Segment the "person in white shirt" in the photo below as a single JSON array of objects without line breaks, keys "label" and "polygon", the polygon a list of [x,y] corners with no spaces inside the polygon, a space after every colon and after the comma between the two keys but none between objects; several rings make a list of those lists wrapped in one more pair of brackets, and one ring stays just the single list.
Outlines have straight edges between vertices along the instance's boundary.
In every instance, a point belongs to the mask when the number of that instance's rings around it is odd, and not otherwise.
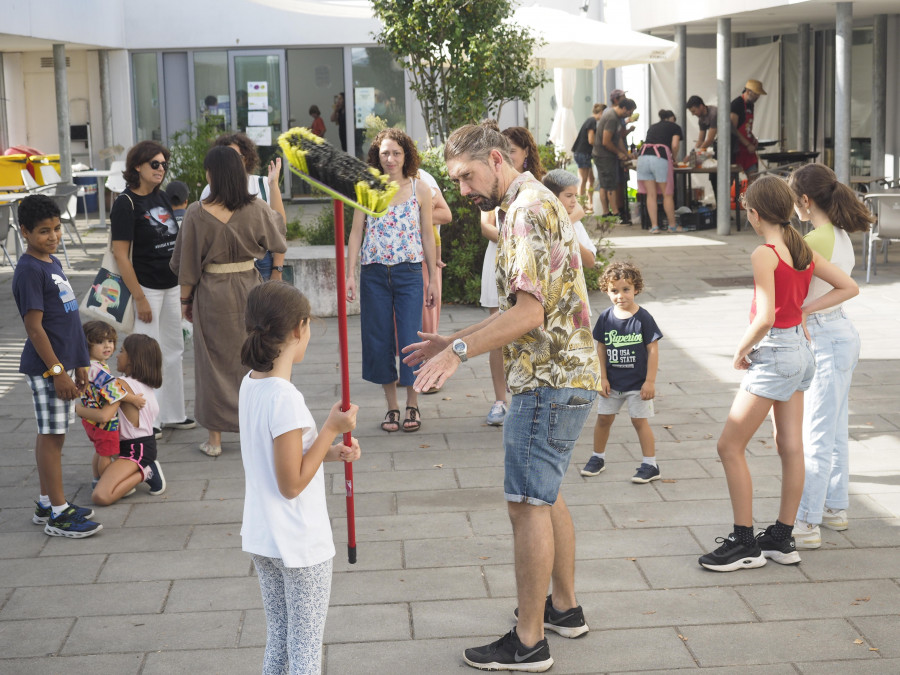
[{"label": "person in white shirt", "polygon": [[243,550],[251,554],[259,578],[267,624],[267,636],[263,673],[320,673],[321,653],[335,551],[327,509],[323,461],[354,461],[360,457],[359,443],[354,438],[349,446],[330,443],[338,435],[355,429],[358,406],[352,405],[343,413],[338,402],[332,408],[320,435],[302,394],[291,383],[292,366],[303,361],[310,338],[310,304],[298,289],[284,282],[271,282],[255,287],[249,294],[245,319],[248,336],[241,350],[242,363],[251,369],[241,384],[239,404],[240,439],[246,489],[241,533]]}]

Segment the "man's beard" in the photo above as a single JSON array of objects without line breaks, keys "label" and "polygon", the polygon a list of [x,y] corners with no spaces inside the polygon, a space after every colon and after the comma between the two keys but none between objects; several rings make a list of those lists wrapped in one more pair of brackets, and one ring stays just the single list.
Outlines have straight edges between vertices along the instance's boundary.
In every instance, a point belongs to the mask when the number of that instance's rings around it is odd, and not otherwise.
[{"label": "man's beard", "polygon": [[479,198],[478,203],[473,202],[481,211],[486,212],[492,211],[501,205],[503,195],[499,194],[499,180],[496,176],[494,183],[491,189],[491,194],[487,195],[476,193],[471,193],[466,197],[471,201],[475,198]]}]

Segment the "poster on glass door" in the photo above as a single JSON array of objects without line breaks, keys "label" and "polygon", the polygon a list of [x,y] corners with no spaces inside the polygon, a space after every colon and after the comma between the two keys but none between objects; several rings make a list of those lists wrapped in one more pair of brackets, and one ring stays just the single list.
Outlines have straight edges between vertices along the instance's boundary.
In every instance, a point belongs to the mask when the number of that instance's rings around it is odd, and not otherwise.
[{"label": "poster on glass door", "polygon": [[258,110],[267,111],[269,106],[268,97],[268,85],[267,81],[248,81],[247,85],[248,99],[248,110]]}]

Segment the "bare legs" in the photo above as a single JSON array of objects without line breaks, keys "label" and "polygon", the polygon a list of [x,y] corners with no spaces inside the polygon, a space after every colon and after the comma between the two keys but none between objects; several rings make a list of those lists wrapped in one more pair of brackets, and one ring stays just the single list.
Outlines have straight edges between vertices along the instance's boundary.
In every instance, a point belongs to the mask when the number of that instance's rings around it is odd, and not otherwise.
[{"label": "bare legs", "polygon": [[587,168],[579,168],[578,171],[580,179],[579,196],[582,196],[586,194],[590,195],[593,191],[594,185],[594,179],[592,166]]},{"label": "bare legs", "polygon": [[778,519],[783,523],[790,524],[794,522],[802,494],[805,475],[802,436],[803,392],[796,392],[788,402],[778,402],[756,396],[741,389],[736,396],[718,444],[718,453],[723,463],[734,513],[734,524],[749,527],[753,526],[752,501],[752,482],[745,454],[749,442],[772,408],[775,431],[775,441],[782,465],[782,486],[781,501]]},{"label": "bare legs", "polygon": [[61,452],[65,439],[65,434],[37,434],[35,449],[36,462],[38,470],[40,486],[40,494],[49,496],[51,505],[59,506],[66,502],[63,486],[61,462]]},{"label": "bare legs", "polygon": [[515,567],[519,616],[516,631],[523,645],[534,645],[544,637],[543,620],[546,593],[552,578],[553,586],[553,606],[561,612],[576,606],[574,590],[575,542],[574,528],[569,511],[563,498],[560,494],[552,507],[531,505],[524,502],[507,504],[514,535]]},{"label": "bare legs", "polygon": [[667,184],[648,180],[642,182],[646,191],[646,206],[653,230],[658,229],[658,195],[663,194],[663,208],[667,219],[669,230],[675,230],[677,223],[675,214],[674,195],[666,193]]}]

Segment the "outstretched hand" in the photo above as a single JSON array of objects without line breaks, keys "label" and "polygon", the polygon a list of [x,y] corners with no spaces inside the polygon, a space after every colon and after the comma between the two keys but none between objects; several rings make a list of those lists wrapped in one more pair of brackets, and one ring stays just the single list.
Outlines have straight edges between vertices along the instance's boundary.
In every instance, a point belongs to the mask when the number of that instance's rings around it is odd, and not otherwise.
[{"label": "outstretched hand", "polygon": [[425,363],[416,373],[416,379],[413,385],[414,390],[420,393],[435,388],[440,388],[456,371],[461,362],[458,356],[449,349],[445,349],[429,359]]},{"label": "outstretched hand", "polygon": [[418,331],[418,336],[422,338],[422,342],[414,343],[402,348],[401,352],[408,355],[403,358],[403,363],[413,368],[427,360],[432,358],[447,348],[450,344],[451,340],[438,334],[431,334]]}]

